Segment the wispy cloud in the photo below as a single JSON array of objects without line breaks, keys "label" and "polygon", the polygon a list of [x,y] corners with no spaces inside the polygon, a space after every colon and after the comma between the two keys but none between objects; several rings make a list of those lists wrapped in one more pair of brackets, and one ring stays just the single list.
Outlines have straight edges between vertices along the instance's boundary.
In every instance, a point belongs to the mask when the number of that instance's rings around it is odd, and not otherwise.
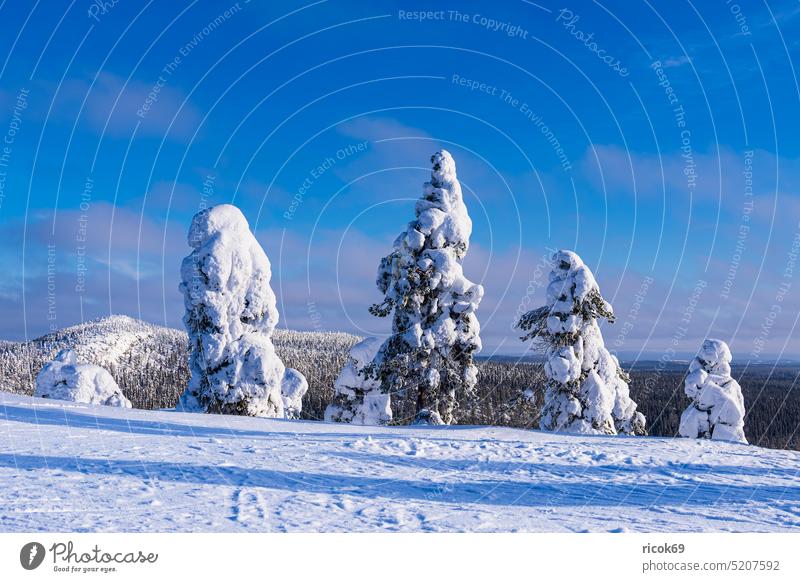
[{"label": "wispy cloud", "polygon": [[50,84],[48,89],[54,93],[58,91],[54,109],[56,115],[66,121],[85,120],[89,128],[97,133],[105,130],[106,135],[113,137],[130,137],[138,125],[138,135],[164,137],[182,142],[193,134],[201,117],[197,109],[188,101],[182,90],[166,85],[159,87],[156,83],[133,79],[126,79],[108,72],[100,72],[95,81],[75,78],[66,80],[60,87]]}]

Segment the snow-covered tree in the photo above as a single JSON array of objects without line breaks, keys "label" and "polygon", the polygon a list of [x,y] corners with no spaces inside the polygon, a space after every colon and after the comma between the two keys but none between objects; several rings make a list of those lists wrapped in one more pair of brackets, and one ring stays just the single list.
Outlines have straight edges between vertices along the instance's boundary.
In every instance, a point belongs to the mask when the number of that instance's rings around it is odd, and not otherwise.
[{"label": "snow-covered tree", "polygon": [[284,417],[292,419],[296,419],[300,417],[302,410],[302,399],[308,390],[308,383],[304,375],[295,369],[286,367],[283,379],[281,383],[281,392],[284,409]]},{"label": "snow-covered tree", "polygon": [[684,437],[693,438],[706,438],[747,443],[744,433],[744,418],[745,412],[744,401],[740,385],[732,378],[730,365],[732,358],[728,345],[723,341],[715,339],[707,339],[691,363],[684,385],[685,394],[693,401],[681,416],[679,434]]},{"label": "snow-covered tree", "polygon": [[194,216],[187,241],[194,250],[182,262],[180,290],[183,294],[186,312],[183,319],[189,338],[191,378],[178,406],[184,409],[203,412],[272,417],[294,417],[300,414],[302,396],[308,388],[306,380],[298,371],[286,367],[276,353],[270,337],[278,321],[275,295],[270,287],[271,265],[261,246],[252,234],[245,218],[239,209],[231,205],[218,205],[200,212]]},{"label": "snow-covered tree", "polygon": [[547,305],[524,314],[516,325],[527,333],[522,339],[535,339],[546,354],[545,372],[548,377],[540,423],[542,430],[572,432],[588,434],[616,434],[645,435],[645,419],[629,395],[628,376],[621,368],[617,359],[606,349],[598,323],[601,317],[613,323],[614,317],[612,306],[602,298],[593,274],[576,253],[561,249],[552,255],[552,268],[547,289]]},{"label": "snow-covered tree", "polygon": [[416,217],[396,239],[391,253],[382,259],[378,272],[377,285],[385,300],[369,308],[372,314],[383,317],[393,313],[392,334],[379,350],[371,367],[371,374],[380,381],[382,392],[415,391],[417,398],[415,424],[449,424],[454,422],[456,393],[472,395],[477,379],[477,372],[472,356],[480,350],[479,324],[475,312],[483,295],[483,287],[469,281],[463,274],[462,261],[467,252],[472,226],[457,178],[455,162],[448,151],[440,150],[432,156],[431,180],[425,184],[422,198],[416,204]]},{"label": "snow-covered tree", "polygon": [[85,363],[78,365],[76,353],[70,349],[62,349],[53,360],[45,364],[37,376],[34,396],[76,402],[127,408],[131,408],[131,403],[123,394],[114,379],[107,370],[97,365]]},{"label": "snow-covered tree", "polygon": [[374,359],[381,346],[381,340],[370,336],[352,347],[346,364],[338,376],[334,385],[335,393],[333,401],[326,409],[324,416],[326,421],[349,423],[363,425],[384,425],[389,423],[392,418],[389,393],[382,391],[380,382],[365,372]]}]

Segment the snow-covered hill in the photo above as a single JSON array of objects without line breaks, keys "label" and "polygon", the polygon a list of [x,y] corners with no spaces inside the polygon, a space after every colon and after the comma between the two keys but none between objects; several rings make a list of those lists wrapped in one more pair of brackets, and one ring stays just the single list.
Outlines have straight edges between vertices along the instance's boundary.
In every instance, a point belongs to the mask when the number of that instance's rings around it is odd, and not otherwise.
[{"label": "snow-covered hill", "polygon": [[[60,349],[71,348],[77,352],[79,361],[99,365],[107,369],[135,408],[144,409],[174,408],[189,379],[187,337],[184,331],[151,324],[127,316],[115,315],[68,327],[27,342],[0,341],[0,390],[23,395],[33,395],[35,378],[44,363],[52,359]],[[277,353],[286,366],[299,370],[307,379],[310,388],[303,398],[303,419],[322,419],[326,408],[334,397],[334,381],[348,360],[350,348],[361,339],[350,333],[275,329],[272,338]],[[541,365],[486,362],[480,363],[478,394],[482,405],[479,416],[467,421],[480,424],[513,424],[528,427],[536,414],[520,395],[527,388],[538,385],[542,379]],[[415,393],[396,394],[392,402],[395,420],[413,418],[416,402]]]},{"label": "snow-covered hill", "polygon": [[[64,348],[74,349],[80,362],[96,364],[107,369],[136,408],[158,408],[173,407],[186,386],[189,378],[187,344],[187,336],[184,331],[151,324],[127,316],[115,315],[64,328],[27,342],[0,342],[0,385],[2,390],[28,395],[33,393],[34,379],[43,364]],[[274,332],[273,339],[277,352],[289,366],[296,368],[305,374],[314,389],[309,397],[327,402],[332,394],[333,379],[343,365],[349,348],[360,339],[352,334],[333,332],[301,332],[279,329]]]},{"label": "snow-covered hill", "polygon": [[155,325],[123,315],[115,315],[64,328],[36,339],[29,343],[43,350],[56,352],[67,347],[74,349],[80,361],[87,362],[106,367],[114,367],[129,361],[154,357],[159,363],[163,363],[166,350],[179,343],[186,344],[186,334],[178,330]]},{"label": "snow-covered hill", "polygon": [[[187,336],[185,331],[148,323],[125,315],[112,315],[61,329],[27,342],[0,342],[0,347],[11,350],[28,348],[40,352],[50,357],[60,350],[68,347],[75,350],[80,360],[105,367],[121,366],[128,362],[154,358],[158,364],[175,351],[175,346],[180,346],[180,355],[186,359]],[[329,351],[334,350],[347,351],[360,337],[341,332],[307,332],[276,329],[274,333],[274,341],[279,348]]]},{"label": "snow-covered hill", "polygon": [[497,427],[375,428],[308,422],[106,408],[37,399],[0,392],[0,531],[534,531],[771,531],[800,529],[800,454],[750,446],[683,439],[565,436]]}]

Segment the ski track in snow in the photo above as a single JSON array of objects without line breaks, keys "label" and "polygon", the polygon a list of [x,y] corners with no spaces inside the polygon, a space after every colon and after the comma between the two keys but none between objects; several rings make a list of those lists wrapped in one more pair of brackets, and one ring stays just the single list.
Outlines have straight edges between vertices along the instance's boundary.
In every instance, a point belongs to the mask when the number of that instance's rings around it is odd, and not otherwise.
[{"label": "ski track in snow", "polygon": [[109,408],[25,397],[0,392],[0,532],[29,531],[524,531],[796,531],[800,530],[800,453],[689,439],[569,436],[495,427],[375,428],[322,423]]}]

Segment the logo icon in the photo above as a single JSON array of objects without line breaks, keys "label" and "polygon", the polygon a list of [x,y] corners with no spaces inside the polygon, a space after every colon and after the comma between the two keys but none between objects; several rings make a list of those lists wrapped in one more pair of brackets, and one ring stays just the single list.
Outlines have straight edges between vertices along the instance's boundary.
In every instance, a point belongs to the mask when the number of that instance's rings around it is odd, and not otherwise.
[{"label": "logo icon", "polygon": [[44,546],[37,542],[29,542],[23,546],[20,552],[20,562],[23,568],[27,570],[33,570],[40,566],[44,559],[46,552]]}]

